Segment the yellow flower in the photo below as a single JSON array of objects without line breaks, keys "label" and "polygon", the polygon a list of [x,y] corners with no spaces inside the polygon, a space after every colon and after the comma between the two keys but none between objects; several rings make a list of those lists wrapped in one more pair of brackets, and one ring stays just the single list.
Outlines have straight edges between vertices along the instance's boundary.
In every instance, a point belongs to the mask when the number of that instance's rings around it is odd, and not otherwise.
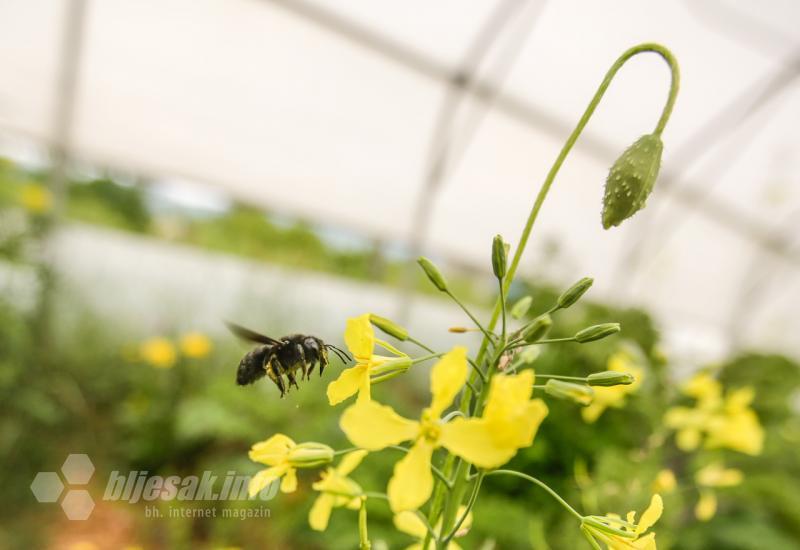
[{"label": "yellow flower", "polygon": [[723,400],[721,385],[708,374],[702,373],[694,376],[684,388],[684,394],[694,397],[697,401],[694,407],[674,407],[668,410],[664,419],[666,426],[676,430],[676,443],[680,449],[688,452],[697,449],[705,437],[705,447],[710,448],[727,448],[751,455],[759,455],[763,449],[764,433],[757,416],[749,406],[755,396],[752,387],[745,387],[729,392]]},{"label": "yellow flower", "polygon": [[200,359],[209,355],[212,348],[212,344],[208,337],[201,333],[197,332],[190,332],[182,336],[180,340],[180,348],[182,353],[187,357],[195,359]]},{"label": "yellow flower", "polygon": [[52,195],[48,189],[40,184],[31,183],[23,186],[20,191],[19,201],[24,208],[35,214],[42,214],[48,212],[52,207]]},{"label": "yellow flower", "polygon": [[[400,531],[416,538],[419,541],[409,546],[404,550],[422,550],[424,541],[427,534],[427,528],[416,512],[404,511],[394,515],[394,523],[396,528]],[[467,534],[471,528],[473,520],[472,512],[469,512],[465,518],[454,538],[463,536]],[[461,547],[455,542],[451,540],[447,546],[447,550],[460,550]],[[441,533],[442,522],[441,518],[433,530],[438,537]],[[460,506],[456,514],[456,518],[461,518],[466,511],[466,506]],[[426,550],[431,550],[435,549],[435,542],[431,540]]]},{"label": "yellow flower", "polygon": [[176,361],[176,351],[174,345],[167,339],[160,337],[156,337],[143,342],[140,346],[139,353],[142,359],[156,368],[169,368],[173,367]]},{"label": "yellow flower", "polygon": [[432,404],[423,411],[419,421],[408,420],[400,416],[390,407],[366,400],[360,400],[345,410],[340,421],[342,429],[353,444],[369,450],[378,450],[407,441],[414,443],[408,453],[396,464],[387,490],[390,506],[394,512],[417,509],[428,500],[433,488],[433,477],[431,471],[431,458],[435,448],[444,447],[478,467],[495,468],[507,462],[519,447],[530,445],[540,422],[547,413],[546,405],[539,400],[528,400],[533,384],[533,374],[529,371],[517,376],[496,375],[493,381],[484,416],[470,419],[459,418],[446,423],[441,420],[441,415],[451,404],[466,381],[467,373],[466,348],[456,347],[440,359],[431,371]]},{"label": "yellow flower", "polygon": [[674,472],[670,469],[661,469],[652,484],[653,492],[658,493],[669,493],[673,491],[677,484]]},{"label": "yellow flower", "polygon": [[345,455],[336,468],[329,468],[321,474],[321,479],[312,485],[313,489],[320,492],[309,513],[309,523],[313,530],[324,531],[327,527],[332,508],[345,507],[352,510],[359,510],[363,496],[363,490],[356,482],[347,477],[360,463],[367,454],[366,450],[356,450]]},{"label": "yellow flower", "polygon": [[588,516],[583,518],[581,529],[586,537],[594,541],[599,541],[605,544],[609,550],[656,550],[655,533],[645,534],[648,529],[657,522],[663,511],[663,502],[659,494],[654,494],[648,507],[642,515],[640,521],[636,524],[634,511],[628,513],[625,521],[615,514],[609,514],[605,516]]},{"label": "yellow flower", "polygon": [[370,400],[370,391],[371,375],[375,373],[376,368],[394,359],[392,358],[373,354],[375,343],[401,358],[407,359],[406,355],[400,352],[389,344],[375,337],[373,328],[370,322],[370,314],[365,314],[355,318],[348,319],[344,336],[345,342],[356,362],[355,366],[342,371],[338,379],[328,384],[327,393],[330,405],[336,405],[354,394],[359,393],[358,400]]},{"label": "yellow flower", "polygon": [[695,517],[700,521],[708,521],[713,518],[717,510],[717,498],[715,492],[712,490],[702,490],[700,493],[700,497],[694,509]]},{"label": "yellow flower", "polygon": [[642,368],[636,365],[631,354],[625,351],[619,351],[610,357],[607,366],[608,370],[630,374],[636,379],[632,384],[607,387],[599,386],[593,387],[594,393],[593,401],[581,410],[582,419],[588,423],[594,423],[608,407],[620,408],[624,406],[627,395],[637,391],[641,383],[644,372]]},{"label": "yellow flower", "polygon": [[258,472],[250,481],[248,487],[249,496],[253,497],[275,480],[282,478],[280,489],[285,493],[295,492],[297,485],[296,468],[308,468],[317,467],[331,462],[333,458],[333,450],[326,445],[313,442],[297,444],[288,436],[281,434],[275,434],[267,440],[254,444],[249,452],[250,459],[271,467]]},{"label": "yellow flower", "polygon": [[725,468],[722,462],[713,462],[698,471],[695,475],[695,480],[699,485],[707,487],[730,487],[738,485],[743,481],[743,474],[741,470],[730,468]]}]

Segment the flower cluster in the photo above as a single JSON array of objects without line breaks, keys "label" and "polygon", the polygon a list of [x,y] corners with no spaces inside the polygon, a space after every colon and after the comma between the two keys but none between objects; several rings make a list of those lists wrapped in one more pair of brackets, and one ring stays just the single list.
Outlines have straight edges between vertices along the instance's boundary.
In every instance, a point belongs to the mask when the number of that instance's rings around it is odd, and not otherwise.
[{"label": "flower cluster", "polygon": [[181,336],[176,344],[171,340],[164,337],[155,337],[142,342],[138,347],[136,357],[155,368],[166,369],[172,368],[176,363],[180,354],[189,359],[201,359],[206,357],[211,353],[213,346],[210,339],[202,333],[196,332],[190,332]]},{"label": "flower cluster", "polygon": [[750,406],[754,396],[754,390],[749,386],[727,392],[723,397],[722,385],[708,373],[701,373],[694,376],[683,389],[684,394],[696,400],[694,407],[677,406],[667,411],[664,421],[669,428],[676,430],[676,443],[680,449],[688,452],[696,449],[703,443],[707,449],[725,448],[751,455],[759,455],[763,449],[764,432],[756,414]]}]

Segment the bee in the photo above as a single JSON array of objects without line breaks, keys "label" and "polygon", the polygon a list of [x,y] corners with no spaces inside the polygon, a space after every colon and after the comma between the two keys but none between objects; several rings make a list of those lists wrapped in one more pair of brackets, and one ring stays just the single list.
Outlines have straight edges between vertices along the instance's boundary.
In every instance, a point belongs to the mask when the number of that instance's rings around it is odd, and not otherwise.
[{"label": "bee", "polygon": [[[266,375],[279,388],[282,398],[292,385],[299,389],[295,375],[299,371],[301,379],[309,380],[315,365],[319,364],[320,377],[325,367],[329,364],[328,350],[332,351],[345,363],[350,360],[348,354],[336,346],[324,343],[319,337],[300,334],[286,335],[278,340],[232,323],[226,323],[230,330],[237,336],[245,340],[259,344],[242,358],[237,369],[236,379],[237,385],[249,385]],[[285,374],[288,384],[284,380]]]}]

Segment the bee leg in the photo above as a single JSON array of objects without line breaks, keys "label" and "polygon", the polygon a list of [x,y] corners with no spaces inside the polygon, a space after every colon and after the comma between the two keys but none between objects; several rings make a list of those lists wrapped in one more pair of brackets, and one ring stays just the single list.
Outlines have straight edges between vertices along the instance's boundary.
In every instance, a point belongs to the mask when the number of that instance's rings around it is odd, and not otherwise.
[{"label": "bee leg", "polygon": [[322,345],[319,360],[319,372],[321,378],[324,368],[328,365],[329,361],[327,349]]},{"label": "bee leg", "polygon": [[271,358],[265,367],[266,370],[269,377],[277,386],[281,393],[281,399],[284,395],[286,390],[285,386],[280,370],[276,365],[276,362],[274,358]]},{"label": "bee leg", "polygon": [[[305,351],[302,345],[296,343],[296,348],[298,352],[300,359],[300,365],[302,372],[301,380],[305,379],[307,381],[310,377],[310,372],[308,363],[305,355]],[[310,366],[313,368],[313,365]]]},{"label": "bee leg", "polygon": [[292,370],[287,368],[281,363],[279,359],[275,358],[274,362],[278,368],[278,370],[286,374],[289,384],[289,389],[292,385],[299,389],[295,378]]}]

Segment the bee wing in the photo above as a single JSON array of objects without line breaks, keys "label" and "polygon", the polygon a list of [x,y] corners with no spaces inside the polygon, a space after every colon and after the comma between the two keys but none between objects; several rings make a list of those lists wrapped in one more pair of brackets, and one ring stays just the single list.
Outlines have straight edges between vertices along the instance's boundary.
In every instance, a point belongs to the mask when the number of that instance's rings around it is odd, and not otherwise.
[{"label": "bee wing", "polygon": [[281,344],[279,341],[231,322],[225,322],[230,331],[242,339],[258,343],[269,345]]}]

